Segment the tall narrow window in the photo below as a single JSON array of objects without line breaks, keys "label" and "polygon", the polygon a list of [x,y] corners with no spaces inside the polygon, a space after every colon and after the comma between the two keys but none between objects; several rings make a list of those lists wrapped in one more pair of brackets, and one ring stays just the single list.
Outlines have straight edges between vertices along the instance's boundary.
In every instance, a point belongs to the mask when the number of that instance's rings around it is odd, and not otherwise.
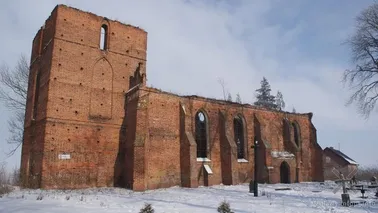
[{"label": "tall narrow window", "polygon": [[108,35],[108,29],[107,25],[102,25],[101,29],[100,42],[100,48],[101,50],[105,50],[109,47],[107,47]]},{"label": "tall narrow window", "polygon": [[245,157],[244,150],[244,138],[243,123],[242,118],[239,116],[238,116],[234,118],[234,136],[237,147],[237,155],[238,159],[244,159]]},{"label": "tall narrow window", "polygon": [[300,143],[299,139],[300,141],[299,130],[297,124],[293,123],[292,124],[294,132],[294,138],[295,144],[299,147],[300,147]]},{"label": "tall narrow window", "polygon": [[40,80],[40,73],[38,72],[36,77],[35,84],[34,97],[34,101],[33,110],[32,119],[36,119],[37,114],[38,110],[38,103],[39,105],[38,100],[39,100]]},{"label": "tall narrow window", "polygon": [[207,156],[207,119],[205,115],[202,111],[198,111],[196,114],[195,119],[195,132],[197,147],[197,157],[200,158],[206,158]]}]

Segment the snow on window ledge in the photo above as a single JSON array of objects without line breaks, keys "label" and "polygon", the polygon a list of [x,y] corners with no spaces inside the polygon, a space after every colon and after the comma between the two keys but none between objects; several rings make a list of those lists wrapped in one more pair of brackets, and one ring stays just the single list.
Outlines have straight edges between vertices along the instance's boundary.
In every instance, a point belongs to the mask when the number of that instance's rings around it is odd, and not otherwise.
[{"label": "snow on window ledge", "polygon": [[238,159],[237,161],[240,163],[248,163],[248,160],[244,159]]},{"label": "snow on window ledge", "polygon": [[210,162],[211,160],[207,158],[197,158],[197,162]]}]

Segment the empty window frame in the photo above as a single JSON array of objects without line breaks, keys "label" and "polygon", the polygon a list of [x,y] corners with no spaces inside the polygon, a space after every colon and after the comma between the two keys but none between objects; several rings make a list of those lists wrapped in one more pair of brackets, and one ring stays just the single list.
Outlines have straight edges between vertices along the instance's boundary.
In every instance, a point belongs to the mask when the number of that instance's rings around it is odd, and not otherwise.
[{"label": "empty window frame", "polygon": [[197,146],[197,158],[206,158],[207,156],[208,133],[207,130],[207,118],[204,112],[202,111],[198,111],[195,116],[195,135]]},{"label": "empty window frame", "polygon": [[103,24],[101,28],[100,39],[100,49],[103,50],[107,50],[108,48],[108,26],[104,24],[104,26]]},{"label": "empty window frame", "polygon": [[238,159],[244,159],[245,157],[245,150],[244,131],[244,127],[242,118],[240,116],[236,116],[234,119],[234,137],[237,147],[237,155]]}]

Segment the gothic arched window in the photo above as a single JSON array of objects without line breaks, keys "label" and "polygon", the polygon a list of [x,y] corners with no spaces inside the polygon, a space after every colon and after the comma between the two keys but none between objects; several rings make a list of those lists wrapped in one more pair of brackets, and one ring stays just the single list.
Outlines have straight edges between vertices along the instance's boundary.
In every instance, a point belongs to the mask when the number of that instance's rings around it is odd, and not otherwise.
[{"label": "gothic arched window", "polygon": [[244,134],[244,127],[242,118],[240,116],[236,116],[233,123],[234,125],[234,137],[237,147],[237,155],[238,159],[244,159],[245,157],[245,150],[244,145],[245,147]]},{"label": "gothic arched window", "polygon": [[100,49],[103,50],[107,50],[108,48],[107,44],[108,38],[108,26],[104,24],[104,26],[103,24],[101,28],[100,39]]},{"label": "gothic arched window", "polygon": [[197,157],[200,158],[206,158],[207,156],[208,133],[207,130],[207,118],[206,114],[202,111],[201,110],[197,112],[195,116],[195,137],[197,145]]}]

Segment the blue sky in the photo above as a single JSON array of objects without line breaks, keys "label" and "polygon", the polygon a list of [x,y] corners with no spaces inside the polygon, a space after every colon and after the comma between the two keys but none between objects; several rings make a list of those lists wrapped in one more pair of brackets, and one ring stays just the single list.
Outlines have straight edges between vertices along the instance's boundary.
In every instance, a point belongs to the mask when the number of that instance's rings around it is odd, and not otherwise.
[{"label": "blue sky", "polygon": [[[348,47],[342,44],[353,31],[355,17],[363,9],[372,4],[372,0],[315,1],[293,0],[288,1],[268,0],[249,0],[221,1],[189,0],[101,1],[85,0],[79,1],[69,0],[61,1],[45,0],[27,1],[15,0],[2,2],[0,9],[0,23],[3,29],[0,38],[3,42],[0,52],[0,61],[13,66],[21,53],[30,56],[32,40],[56,4],[62,3],[127,23],[141,27],[148,32],[148,50],[147,77],[148,85],[183,94],[194,94],[217,98],[222,98],[222,90],[218,78],[224,79],[227,90],[234,96],[239,92],[243,101],[250,103],[254,101],[254,90],[260,86],[259,82],[264,75],[269,80],[274,94],[279,89],[283,94],[289,112],[294,106],[298,112],[314,112],[313,121],[318,131],[318,142],[322,147],[333,146],[337,148],[339,143],[342,151],[363,165],[378,165],[378,157],[377,129],[378,115],[376,110],[367,121],[358,115],[355,108],[344,106],[350,92],[340,83],[342,72],[351,66]],[[4,141],[8,137],[7,122],[10,112],[0,105],[0,160],[5,159],[4,153],[10,148]],[[9,167],[18,166],[20,161],[19,152],[7,160]]]}]

